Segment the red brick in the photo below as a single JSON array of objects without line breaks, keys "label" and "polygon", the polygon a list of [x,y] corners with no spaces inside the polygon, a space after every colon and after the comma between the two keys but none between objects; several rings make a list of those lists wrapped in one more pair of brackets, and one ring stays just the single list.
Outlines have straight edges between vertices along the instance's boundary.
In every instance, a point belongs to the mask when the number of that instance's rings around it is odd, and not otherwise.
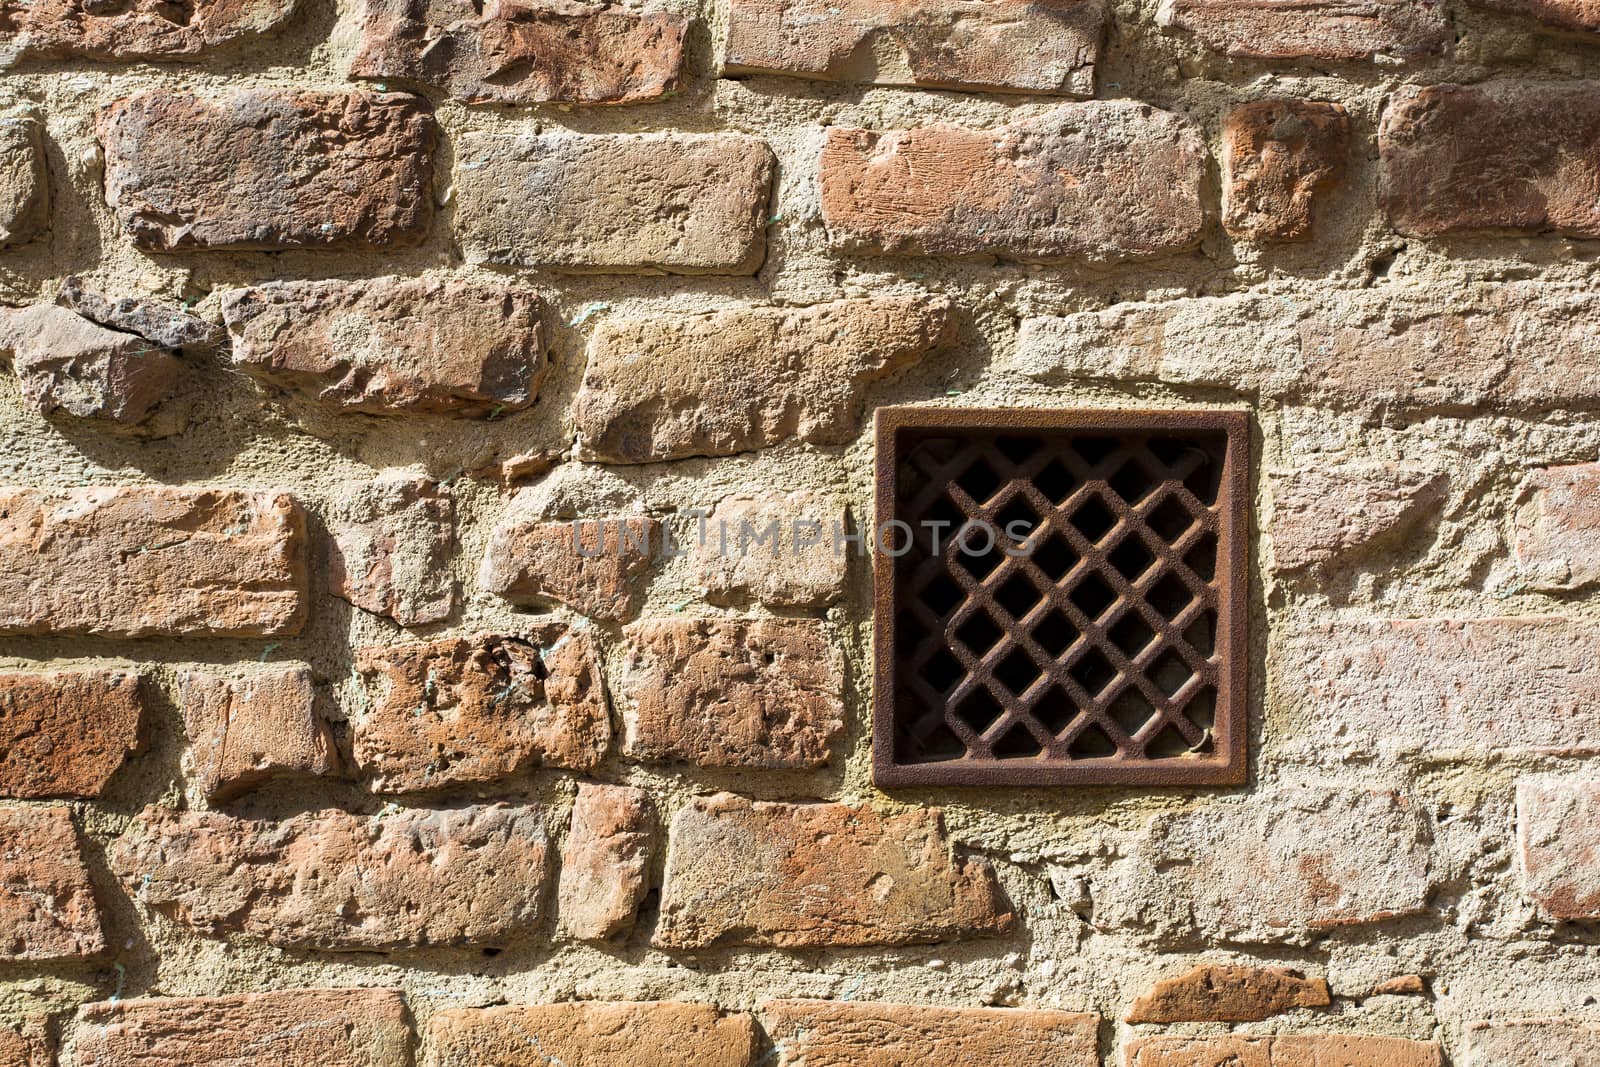
[{"label": "red brick", "polygon": [[558,602],[594,618],[620,621],[634,614],[643,598],[639,576],[648,570],[661,548],[662,526],[652,517],[632,515],[585,516],[582,520],[544,520],[515,500],[491,535],[479,574],[479,586],[517,603]]},{"label": "red brick", "polygon": [[306,619],[305,515],[287,494],[226,489],[158,487],[91,488],[60,491],[0,487],[0,634],[86,634],[129,637],[150,635],[275,636],[298,634]]},{"label": "red brick", "polygon": [[54,1067],[56,1046],[52,1022],[47,1017],[34,1017],[15,1028],[0,1026],[0,1063],[10,1067]]},{"label": "red brick", "polygon": [[677,1002],[643,1003],[588,1002],[529,1006],[502,1006],[483,1009],[451,1009],[438,1012],[430,1019],[427,1067],[480,1067],[491,1062],[498,1067],[609,1067],[631,1061],[647,1062],[653,1067],[754,1067],[756,1044],[755,1026],[749,1014],[725,1014],[710,1005]]},{"label": "red brick", "polygon": [[632,759],[653,762],[685,762],[704,767],[806,768],[826,766],[844,729],[842,658],[832,649],[821,622],[802,619],[703,619],[668,617],[646,619],[625,628],[626,650],[619,671],[619,701],[625,729],[624,753]]},{"label": "red brick", "polygon": [[457,584],[450,571],[450,557],[454,542],[454,508],[450,491],[436,482],[402,473],[390,473],[371,481],[345,484],[337,493],[328,522],[333,538],[329,561],[329,591],[363,610],[390,618],[402,626],[412,627],[446,620],[455,608]]},{"label": "red brick", "polygon": [[1570,591],[1600,583],[1600,464],[1584,464],[1535,470],[1524,481],[1518,493],[1514,547],[1518,574],[1529,587],[1545,591]]},{"label": "red brick", "polygon": [[1270,527],[1273,567],[1277,571],[1329,568],[1358,560],[1385,545],[1404,543],[1424,521],[1437,514],[1444,500],[1447,478],[1440,472],[1395,465],[1314,468],[1277,474],[1272,477],[1273,510]]},{"label": "red brick", "polygon": [[821,159],[822,214],[835,246],[850,252],[937,255],[990,255],[1040,261],[1109,261],[1181,251],[1198,244],[1205,215],[1199,192],[1207,154],[1197,131],[1175,115],[1133,102],[1098,101],[1060,106],[1044,116],[991,131],[942,125],[887,133],[830,127]]},{"label": "red brick", "polygon": [[142,424],[177,388],[189,369],[175,355],[136,335],[105,328],[67,309],[49,303],[18,309],[0,309],[0,350],[8,351],[25,407],[44,416],[61,415],[131,426]]},{"label": "red brick", "polygon": [[400,990],[351,988],[294,990],[222,996],[122,1000],[87,1004],[81,1008],[74,1044],[75,1067],[175,1067],[271,1064],[275,1067],[409,1067],[412,1031]]},{"label": "red brick", "polygon": [[[690,550],[694,577],[711,603],[734,605],[750,600],[772,607],[826,607],[843,597],[849,562],[849,547],[843,539],[850,532],[844,507],[824,493],[801,491],[788,493],[774,492],[723,499],[705,516],[703,541],[697,528]],[[767,536],[776,522],[776,536]]]},{"label": "red brick", "polygon": [[186,733],[191,741],[193,770],[202,793],[212,802],[228,801],[274,779],[331,775],[339,769],[338,753],[309,669],[293,668],[231,677],[191,672],[179,675],[179,690]]},{"label": "red brick", "polygon": [[51,961],[97,956],[107,948],[98,908],[70,810],[64,806],[43,807],[0,807],[0,961]]},{"label": "red brick", "polygon": [[602,941],[630,930],[648,887],[649,868],[655,847],[655,824],[647,793],[627,787],[584,783],[579,786],[567,839],[563,848],[558,888],[558,908],[561,931],[568,937]]},{"label": "red brick", "polygon": [[112,776],[140,743],[145,706],[144,682],[139,674],[120,671],[89,671],[40,674],[0,674],[0,797],[23,799],[54,797],[99,798]]},{"label": "red brick", "polygon": [[766,254],[767,205],[776,164],[771,148],[756,138],[724,133],[705,135],[576,135],[563,132],[531,137],[476,133],[458,138],[455,189],[457,200],[456,229],[470,261],[593,272],[751,275],[759,268]]},{"label": "red brick", "polygon": [[588,633],[553,623],[531,628],[524,636],[482,634],[427,643],[361,649],[356,663],[368,686],[367,707],[353,718],[353,750],[357,764],[376,793],[408,793],[451,786],[505,781],[539,766],[591,769],[602,761],[610,741],[610,724],[595,646]]},{"label": "red brick", "polygon": [[1015,919],[986,860],[955,856],[938,809],[917,809],[886,817],[868,808],[826,803],[797,804],[754,802],[728,794],[695,799],[672,820],[655,946],[673,951],[721,946],[840,947],[933,943],[1010,933]]},{"label": "red brick", "polygon": [[1453,38],[1445,6],[1435,0],[1316,0],[1310,3],[1265,5],[1244,0],[1163,0],[1157,14],[1158,25],[1189,31],[1204,47],[1233,56],[1270,59],[1310,58],[1340,60],[1364,59],[1376,55],[1409,58],[1447,51]]},{"label": "red brick", "polygon": [[1309,979],[1287,968],[1206,964],[1177,976],[1160,980],[1131,1006],[1126,1021],[1130,1023],[1217,1022],[1259,1021],[1302,1008],[1330,1006],[1332,997],[1326,979]]},{"label": "red brick", "polygon": [[336,411],[380,415],[426,414],[485,419],[526,408],[535,402],[548,369],[543,340],[542,302],[532,290],[437,278],[404,279],[389,277],[352,283],[337,281],[276,282],[222,294],[223,316],[233,337],[232,365],[270,386],[318,402]]},{"label": "red brick", "polygon": [[884,0],[853,0],[832,4],[818,0],[736,0],[731,5],[723,75],[777,73],[840,82],[1049,93],[1081,97],[1094,96],[1094,75],[1109,14],[1100,0],[998,0],[915,0],[909,3]]},{"label": "red brick", "polygon": [[1210,1037],[1157,1037],[1133,1041],[1125,1051],[1126,1067],[1443,1067],[1444,1060],[1438,1044],[1367,1035],[1305,1035],[1261,1036],[1227,1035]]},{"label": "red brick", "polygon": [[1522,876],[1526,892],[1552,917],[1565,920],[1600,920],[1600,778],[1562,777],[1518,781],[1517,790],[1518,825]]},{"label": "red brick", "polygon": [[214,937],[240,932],[286,948],[380,952],[435,945],[502,948],[540,923],[550,873],[547,839],[541,814],[532,808],[484,805],[435,810],[409,809],[369,817],[330,809],[275,821],[146,809],[111,849],[111,866],[137,901],[178,924]]},{"label": "red brick", "polygon": [[893,375],[956,339],[956,328],[950,302],[933,296],[912,298],[840,300],[801,308],[745,308],[702,315],[607,319],[597,326],[589,344],[588,363],[573,409],[581,456],[606,462],[631,463],[754,451],[794,437],[817,445],[849,442],[858,432],[863,392],[873,383]]},{"label": "red brick", "polygon": [[1401,87],[1395,94],[1379,126],[1379,198],[1397,230],[1408,235],[1429,236],[1457,232],[1488,231],[1522,234],[1556,233],[1575,237],[1600,238],[1600,202],[1591,191],[1600,185],[1600,82],[1518,82],[1468,86]]},{"label": "red brick", "polygon": [[1167,941],[1221,940],[1245,943],[1305,943],[1332,929],[1368,925],[1425,912],[1434,882],[1429,845],[1433,830],[1427,814],[1406,797],[1384,792],[1306,788],[1261,792],[1160,819],[1113,870],[1095,880],[1096,923],[1144,930]]},{"label": "red brick", "polygon": [[29,116],[0,119],[0,158],[5,161],[0,170],[0,248],[11,248],[26,244],[49,229],[49,184],[42,129],[38,121]]},{"label": "red brick", "polygon": [[1600,1062],[1600,1023],[1575,1019],[1539,1018],[1468,1024],[1466,1028],[1466,1056],[1463,1067],[1587,1067]]},{"label": "red brick", "polygon": [[1232,235],[1263,240],[1309,240],[1313,236],[1319,204],[1343,176],[1349,148],[1349,117],[1341,105],[1314,101],[1282,99],[1257,101],[1232,109],[1224,119],[1222,153],[1224,226]]},{"label": "red brick", "polygon": [[1472,0],[1478,5],[1514,14],[1528,16],[1556,27],[1581,31],[1600,31],[1600,4],[1593,0]]},{"label": "red brick", "polygon": [[1521,751],[1600,752],[1600,679],[1591,668],[1600,652],[1600,626],[1559,616],[1478,619],[1411,619],[1311,626],[1285,640],[1278,654],[1278,692],[1285,703],[1303,708],[1304,729],[1324,738],[1341,737],[1368,756],[1375,751],[1426,751],[1436,758],[1450,752]]},{"label": "red brick", "polygon": [[1097,1015],[1044,1010],[928,1007],[893,1004],[807,1000],[766,1001],[759,1009],[776,1049],[778,1067],[898,1067],[915,1064],[925,1067],[1099,1067]]},{"label": "red brick", "polygon": [[198,59],[202,53],[232,42],[268,34],[289,21],[298,7],[297,0],[194,0],[179,11],[147,0],[129,5],[111,5],[92,9],[72,0],[34,0],[10,12],[0,37],[0,48],[19,57],[74,58],[121,61],[181,61]]},{"label": "red brick", "polygon": [[470,103],[529,104],[548,101],[587,104],[627,104],[659,100],[680,89],[687,18],[663,12],[637,15],[614,6],[591,9],[500,5],[470,10],[444,0],[367,0],[364,7],[360,48],[350,70],[353,78],[409,80],[446,89],[454,98]]},{"label": "red brick", "polygon": [[158,90],[123,99],[102,110],[96,127],[105,155],[104,191],[119,223],[137,247],[147,251],[328,249],[362,251],[414,245],[425,239],[432,217],[432,156],[438,131],[424,101],[404,94],[326,93],[255,89],[221,98]]}]

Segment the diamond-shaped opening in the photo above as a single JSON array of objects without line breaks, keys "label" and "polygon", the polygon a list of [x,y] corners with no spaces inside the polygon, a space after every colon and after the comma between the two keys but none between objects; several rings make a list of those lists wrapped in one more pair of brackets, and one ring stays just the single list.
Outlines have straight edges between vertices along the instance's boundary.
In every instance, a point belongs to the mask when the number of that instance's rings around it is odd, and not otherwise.
[{"label": "diamond-shaped opening", "polygon": [[1130,582],[1136,581],[1148,568],[1155,558],[1137,534],[1130,533],[1106,556],[1112,565]]},{"label": "diamond-shaped opening", "polygon": [[956,630],[956,637],[976,656],[981,657],[1000,640],[1004,632],[985,614],[980,611]]},{"label": "diamond-shaped opening", "polygon": [[1067,499],[1080,483],[1067,467],[1058,460],[1052,460],[1033,479],[1034,486],[1050,500],[1058,504]]},{"label": "diamond-shaped opening", "polygon": [[1058,657],[1068,649],[1078,637],[1079,633],[1066,617],[1057,610],[1052,609],[1044,618],[1033,626],[1032,635],[1037,644],[1053,657]]},{"label": "diamond-shaped opening", "polygon": [[1197,691],[1182,710],[1184,717],[1197,726],[1208,730],[1214,728],[1217,696],[1215,688],[1211,686],[1205,686]]},{"label": "diamond-shaped opening", "polygon": [[1040,518],[1036,512],[1028,503],[1023,494],[1018,493],[997,512],[994,523],[997,537],[1002,536],[1012,541],[1024,541],[1039,526]]},{"label": "diamond-shaped opening", "polygon": [[1069,594],[1070,601],[1091,620],[1096,619],[1117,600],[1117,596],[1112,587],[1096,574],[1089,574]]},{"label": "diamond-shaped opening", "polygon": [[977,503],[982,504],[987,501],[1002,484],[1002,479],[989,463],[980,457],[973,462],[954,481]]},{"label": "diamond-shaped opening", "polygon": [[1222,475],[1222,465],[1208,456],[1184,479],[1184,484],[1195,497],[1208,506],[1216,503]]},{"label": "diamond-shaped opening", "polygon": [[997,603],[1002,607],[1015,619],[1021,620],[1043,597],[1029,580],[1021,574],[1015,574],[1003,584],[995,597]]},{"label": "diamond-shaped opening", "polygon": [[1052,537],[1036,547],[1029,558],[1038,569],[1053,581],[1060,581],[1078,561],[1079,557],[1065,541],[1058,537]]},{"label": "diamond-shaped opening", "polygon": [[1111,640],[1130,660],[1137,656],[1156,636],[1155,632],[1136,611],[1130,611],[1107,632]]},{"label": "diamond-shaped opening", "polygon": [[992,746],[994,757],[1002,759],[1015,759],[1037,757],[1043,750],[1043,746],[1023,724],[1017,722]]},{"label": "diamond-shaped opening", "polygon": [[1138,459],[1130,459],[1108,480],[1108,484],[1124,500],[1131,505],[1135,504],[1151,491],[1155,483]]},{"label": "diamond-shaped opening", "polygon": [[920,704],[912,707],[902,701],[901,723],[906,724],[896,732],[896,748],[902,755],[915,762],[932,762],[959,758],[966,754],[967,748],[952,729],[941,720],[931,720],[921,714],[924,709]]},{"label": "diamond-shaped opening", "polygon": [[1042,675],[1041,670],[1023,650],[1017,649],[1010,653],[994,670],[994,677],[1011,692],[1020,696]]},{"label": "diamond-shaped opening", "polygon": [[954,714],[973,731],[981,735],[1004,715],[1004,710],[984,688],[980,687],[959,704],[954,710]]},{"label": "diamond-shaped opening", "polygon": [[919,599],[936,615],[942,617],[947,615],[964,600],[964,595],[960,587],[944,575],[940,574],[929,581],[918,594]]},{"label": "diamond-shaped opening", "polygon": [[965,443],[954,438],[940,437],[929,437],[921,440],[908,452],[908,458],[927,456],[940,465],[948,463],[965,448]]},{"label": "diamond-shaped opening", "polygon": [[895,638],[897,651],[902,657],[914,654],[928,636],[927,632],[911,612],[901,612],[896,616],[895,627]]},{"label": "diamond-shaped opening", "polygon": [[[913,524],[913,529],[918,532],[920,540],[930,541],[937,534],[942,545],[966,520],[965,514],[947,495],[940,495],[925,513],[924,522]],[[944,524],[943,526],[929,524]]]},{"label": "diamond-shaped opening", "polygon": [[1148,676],[1161,691],[1169,697],[1174,696],[1193,675],[1189,667],[1177,653],[1169,649],[1156,659],[1148,672]]},{"label": "diamond-shaped opening", "polygon": [[1195,598],[1188,587],[1174,574],[1168,573],[1155,583],[1146,594],[1145,600],[1163,616],[1169,620],[1178,617]]},{"label": "diamond-shaped opening", "polygon": [[1193,444],[1181,439],[1154,435],[1145,442],[1146,448],[1153,458],[1169,469],[1177,466],[1190,454],[1195,451]]},{"label": "diamond-shaped opening", "polygon": [[938,692],[947,693],[961,680],[965,673],[960,663],[946,649],[939,649],[930,659],[922,671],[922,675],[926,682]]},{"label": "diamond-shaped opening", "polygon": [[1194,519],[1190,512],[1173,496],[1169,495],[1149,513],[1145,521],[1151,530],[1167,544],[1175,543],[1194,523]]},{"label": "diamond-shaped opening", "polygon": [[1091,543],[1096,542],[1116,524],[1115,517],[1097,496],[1092,496],[1071,516],[1070,522]]},{"label": "diamond-shaped opening", "polygon": [[1092,468],[1103,461],[1120,447],[1120,442],[1114,438],[1093,436],[1082,436],[1074,439],[1071,448]]},{"label": "diamond-shaped opening", "polygon": [[1058,737],[1077,719],[1080,709],[1070,696],[1058,686],[1052,686],[1029,709],[1030,714],[1054,736]]},{"label": "diamond-shaped opening", "polygon": [[1215,620],[1212,612],[1204,612],[1183,631],[1184,640],[1199,654],[1204,657],[1209,657],[1215,652]]},{"label": "diamond-shaped opening", "polygon": [[1007,459],[1016,464],[1020,464],[1033,455],[1041,446],[1041,441],[1036,437],[1022,437],[1002,435],[995,439],[995,446]]},{"label": "diamond-shaped opening", "polygon": [[1214,579],[1216,568],[1217,542],[1214,534],[1208,532],[1199,539],[1184,556],[1184,560],[1191,570],[1204,581],[1209,582]]},{"label": "diamond-shaped opening", "polygon": [[1090,696],[1096,696],[1108,685],[1117,678],[1117,672],[1107,659],[1096,649],[1091,648],[1069,668],[1068,672]]},{"label": "diamond-shaped opening", "polygon": [[[980,582],[995,570],[1003,561],[1004,557],[997,549],[973,555],[958,547],[954,551],[954,558],[958,564]],[[981,547],[986,539],[980,534],[973,534],[974,540],[967,542],[974,548]]]},{"label": "diamond-shaped opening", "polygon": [[1081,731],[1068,747],[1068,754],[1075,759],[1102,758],[1115,755],[1118,750],[1117,745],[1098,724],[1090,723]]},{"label": "diamond-shaped opening", "polygon": [[1168,759],[1186,756],[1192,752],[1193,748],[1178,729],[1169,723],[1158,732],[1146,745],[1144,751],[1148,759]]},{"label": "diamond-shaped opening", "polygon": [[1134,686],[1130,685],[1122,690],[1108,707],[1108,713],[1128,735],[1133,736],[1157,711],[1146,696]]}]

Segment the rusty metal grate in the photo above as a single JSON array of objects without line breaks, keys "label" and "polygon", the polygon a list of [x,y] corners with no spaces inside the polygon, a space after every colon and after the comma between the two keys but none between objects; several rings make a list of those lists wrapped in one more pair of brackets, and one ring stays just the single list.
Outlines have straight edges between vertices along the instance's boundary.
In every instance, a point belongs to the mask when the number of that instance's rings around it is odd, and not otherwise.
[{"label": "rusty metal grate", "polygon": [[[874,759],[877,785],[1235,784],[1245,776],[1248,416],[1241,412],[1066,411],[890,408],[878,411]],[[964,542],[953,534],[971,522]],[[985,529],[1001,533],[990,547]]]}]

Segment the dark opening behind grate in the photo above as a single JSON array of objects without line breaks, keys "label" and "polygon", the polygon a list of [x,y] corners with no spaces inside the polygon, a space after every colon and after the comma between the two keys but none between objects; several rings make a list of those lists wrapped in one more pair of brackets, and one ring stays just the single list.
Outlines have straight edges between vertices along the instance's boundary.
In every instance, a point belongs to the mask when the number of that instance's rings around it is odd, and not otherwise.
[{"label": "dark opening behind grate", "polygon": [[[1245,776],[1248,417],[1244,412],[890,409],[878,411],[874,762],[878,785],[1236,784]],[[993,547],[978,526],[962,541],[954,533],[970,521],[1001,532]],[[1025,536],[1021,542],[1006,539],[1007,527]]]}]

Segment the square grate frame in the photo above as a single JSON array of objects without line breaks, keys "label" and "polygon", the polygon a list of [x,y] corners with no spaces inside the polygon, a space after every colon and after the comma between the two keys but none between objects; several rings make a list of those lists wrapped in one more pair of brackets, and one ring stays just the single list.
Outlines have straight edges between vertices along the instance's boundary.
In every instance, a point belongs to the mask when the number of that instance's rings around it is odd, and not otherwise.
[{"label": "square grate frame", "polygon": [[[1249,412],[1244,410],[1000,409],[889,407],[875,413],[876,511],[873,542],[874,590],[873,780],[878,787],[1119,785],[1222,786],[1243,784],[1247,774]],[[952,542],[937,558],[920,549],[897,559],[877,543],[888,522],[924,518],[943,478],[943,494],[963,516],[996,522],[1018,498],[1036,515],[1030,564],[1049,541],[1064,541],[1071,550],[1046,571],[1007,559],[981,578],[954,562]],[[1205,450],[1218,464],[1214,504],[1205,507],[1170,466],[1132,506],[1111,485],[1132,456],[1127,444],[1185,438],[1210,440]],[[924,625],[937,618],[944,628],[918,639],[900,619],[914,576],[925,586],[939,574],[955,586],[960,600],[942,615],[920,599],[914,610]],[[920,508],[902,499],[901,467],[920,441],[961,441],[959,453],[930,470],[918,467]],[[1129,734],[1112,714],[1118,696],[1135,686],[1156,715]],[[948,489],[980,457],[998,484],[981,502]],[[1212,577],[1177,574],[1178,561],[1209,535],[1216,540]],[[1112,653],[1112,632],[1135,616],[1155,635],[1132,655]],[[1171,652],[1191,674],[1172,694],[1154,691],[1150,669]],[[1213,622],[1211,654],[1185,656],[1172,642],[1208,614]],[[1171,575],[1184,584],[1191,599],[1169,619],[1147,597]],[[996,598],[1020,574],[1040,599],[1015,619]],[[1163,538],[1148,523],[1171,497],[1192,519],[1180,534]],[[955,725],[964,700],[985,697],[1000,716],[981,730]],[[1153,559],[1131,581],[1110,558],[1134,536]],[[982,618],[1000,635],[980,655],[958,642],[957,631]],[[1019,651],[1036,677],[1018,694],[996,677]],[[1069,598],[1092,579],[1113,598],[1091,618]],[[1072,672],[1094,652],[1115,676],[1090,691]],[[1113,524],[1090,537],[1071,520],[1095,500]],[[1071,443],[1114,438],[1121,449],[1095,463],[1078,456]],[[1039,484],[1054,459],[1074,480],[1058,501]],[[1209,687],[1215,699],[1210,725],[1202,728],[1181,714]],[[1038,437],[1038,451],[1018,462],[999,452],[997,442]],[[943,690],[929,666],[941,648],[961,675]],[[1152,755],[1147,749],[1170,727],[1189,747],[1180,753]],[[941,721],[963,751],[935,757],[928,750]],[[1085,754],[1078,745],[1094,727],[1115,751]],[[1017,752],[994,752],[1019,726],[1031,736]],[[1042,619],[1065,625],[1046,648],[1035,638]]]}]

